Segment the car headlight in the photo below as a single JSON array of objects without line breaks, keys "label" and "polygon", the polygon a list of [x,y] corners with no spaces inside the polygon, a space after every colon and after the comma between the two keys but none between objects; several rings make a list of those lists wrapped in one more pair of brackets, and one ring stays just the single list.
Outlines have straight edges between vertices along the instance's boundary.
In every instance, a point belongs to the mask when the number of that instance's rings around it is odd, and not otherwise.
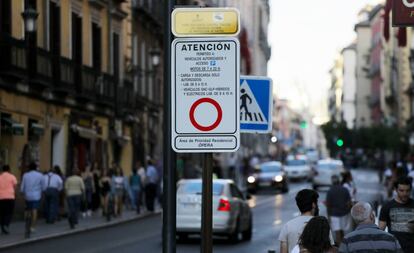
[{"label": "car headlight", "polygon": [[247,179],[248,183],[254,183],[256,181],[255,177],[251,176],[250,175]]},{"label": "car headlight", "polygon": [[280,175],[276,175],[278,176],[275,176],[274,180],[277,182],[282,182],[283,181],[283,177]]}]

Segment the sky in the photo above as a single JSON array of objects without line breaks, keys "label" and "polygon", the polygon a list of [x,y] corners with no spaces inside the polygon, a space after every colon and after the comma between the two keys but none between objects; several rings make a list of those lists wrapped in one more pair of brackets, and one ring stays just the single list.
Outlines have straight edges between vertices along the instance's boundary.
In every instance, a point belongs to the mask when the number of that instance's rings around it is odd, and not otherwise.
[{"label": "sky", "polygon": [[358,21],[358,12],[368,4],[376,4],[382,0],[314,0],[310,1],[298,0],[269,0],[271,7],[269,30],[269,42],[272,48],[272,55],[268,65],[268,72],[274,83],[274,91],[278,98],[288,99],[292,107],[296,109],[309,108],[312,115],[322,118],[327,116],[324,104],[327,100],[327,92],[330,86],[329,70],[333,65],[336,55],[345,47],[352,43],[356,37],[354,26]]}]

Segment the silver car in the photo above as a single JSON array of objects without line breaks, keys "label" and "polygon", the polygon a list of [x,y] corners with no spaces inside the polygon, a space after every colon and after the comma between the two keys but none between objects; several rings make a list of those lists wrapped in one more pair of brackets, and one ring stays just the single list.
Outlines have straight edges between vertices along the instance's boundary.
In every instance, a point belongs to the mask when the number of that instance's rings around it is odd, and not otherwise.
[{"label": "silver car", "polygon": [[325,160],[319,160],[314,170],[314,175],[312,179],[312,185],[313,189],[317,190],[319,186],[328,186],[332,185],[331,178],[335,175],[341,178],[341,174],[345,171],[344,169],[343,162],[340,160],[327,159]]},{"label": "silver car", "polygon": [[[252,236],[252,213],[243,195],[232,180],[222,179],[213,179],[213,234],[218,235],[223,235],[228,236],[231,241],[236,242],[242,237],[243,240],[250,240]],[[177,212],[176,229],[179,239],[184,239],[190,234],[200,234],[201,231],[202,183],[201,179],[191,179],[187,180],[179,180],[177,190]]]}]

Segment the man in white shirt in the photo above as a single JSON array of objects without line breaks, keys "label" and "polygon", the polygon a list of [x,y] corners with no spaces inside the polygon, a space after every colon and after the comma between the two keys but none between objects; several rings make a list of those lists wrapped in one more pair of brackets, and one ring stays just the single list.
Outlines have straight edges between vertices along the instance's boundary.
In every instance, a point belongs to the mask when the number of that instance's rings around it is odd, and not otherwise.
[{"label": "man in white shirt", "polygon": [[59,206],[59,193],[63,187],[63,182],[59,175],[58,176],[55,172],[56,165],[54,168],[50,169],[48,173],[43,177],[43,189],[45,196],[45,214],[46,222],[50,224],[54,223],[57,218]]},{"label": "man in white shirt", "polygon": [[319,195],[316,191],[309,189],[303,189],[297,193],[296,198],[295,196],[296,203],[301,213],[301,215],[289,221],[283,226],[279,236],[280,246],[280,253],[290,253],[297,243],[300,236],[306,223],[314,216],[318,216],[319,212],[318,201]]}]

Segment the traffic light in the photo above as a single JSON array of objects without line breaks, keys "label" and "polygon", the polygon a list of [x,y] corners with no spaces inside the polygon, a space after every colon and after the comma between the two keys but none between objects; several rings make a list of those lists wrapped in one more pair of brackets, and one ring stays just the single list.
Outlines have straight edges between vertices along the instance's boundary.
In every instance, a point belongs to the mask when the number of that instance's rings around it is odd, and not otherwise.
[{"label": "traffic light", "polygon": [[342,147],[344,145],[344,141],[343,140],[339,138],[338,140],[337,138],[336,144],[338,147]]},{"label": "traffic light", "polygon": [[308,125],[306,121],[301,121],[300,123],[300,127],[301,129],[305,129],[309,126]]}]

